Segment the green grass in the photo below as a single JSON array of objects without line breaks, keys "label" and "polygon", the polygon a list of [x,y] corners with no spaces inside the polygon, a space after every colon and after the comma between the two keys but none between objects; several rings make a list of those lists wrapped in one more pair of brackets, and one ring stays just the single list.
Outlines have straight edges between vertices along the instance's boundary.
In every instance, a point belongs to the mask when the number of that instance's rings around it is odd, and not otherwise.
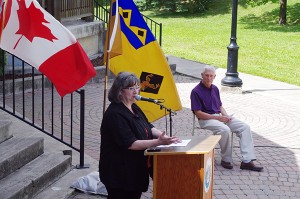
[{"label": "green grass", "polygon": [[[267,4],[254,7],[247,6],[244,0],[240,0],[238,8],[237,37],[237,43],[239,47],[238,54],[238,72],[242,72],[288,83],[300,86],[300,3],[296,0],[288,0],[287,17],[288,25],[284,26],[278,25],[279,5],[279,1],[274,0],[270,0]],[[213,0],[209,9],[205,13],[192,15],[182,14],[174,14],[158,12],[144,12],[142,13],[163,24],[163,30],[162,49],[167,54],[183,58],[201,62],[223,68],[227,67],[228,46],[230,42],[231,30],[231,0]]]}]

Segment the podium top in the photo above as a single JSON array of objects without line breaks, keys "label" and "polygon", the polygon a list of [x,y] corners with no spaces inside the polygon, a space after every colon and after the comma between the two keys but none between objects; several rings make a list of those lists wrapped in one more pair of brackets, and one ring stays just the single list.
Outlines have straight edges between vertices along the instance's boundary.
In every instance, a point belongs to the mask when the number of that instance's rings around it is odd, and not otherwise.
[{"label": "podium top", "polygon": [[181,139],[191,139],[187,146],[181,147],[183,146],[177,146],[167,147],[169,146],[164,147],[160,147],[161,150],[157,152],[150,152],[146,150],[144,154],[147,155],[169,155],[188,154],[206,154],[210,152],[215,146],[221,138],[221,135],[212,135],[208,136],[201,136],[185,137]]}]

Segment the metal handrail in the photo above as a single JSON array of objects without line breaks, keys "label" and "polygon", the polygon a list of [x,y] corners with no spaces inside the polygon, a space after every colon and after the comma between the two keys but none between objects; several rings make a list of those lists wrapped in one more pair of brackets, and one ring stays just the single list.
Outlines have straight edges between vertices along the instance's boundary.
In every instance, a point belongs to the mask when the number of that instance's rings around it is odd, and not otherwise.
[{"label": "metal handrail", "polygon": [[[85,90],[80,90],[72,93],[62,98],[58,94],[54,88],[53,84],[42,74],[38,72],[35,68],[7,52],[1,49],[0,51],[1,59],[0,64],[1,72],[0,85],[3,89],[0,89],[0,109],[12,115],[22,121],[37,129],[62,143],[79,152],[80,158],[79,168],[84,168],[84,135],[85,131],[84,127],[85,121],[84,115],[85,107],[84,101],[85,95]],[[75,122],[73,117],[75,105],[79,107],[80,111],[79,121]],[[11,68],[7,66],[11,64]],[[67,115],[64,113],[70,113]]]}]

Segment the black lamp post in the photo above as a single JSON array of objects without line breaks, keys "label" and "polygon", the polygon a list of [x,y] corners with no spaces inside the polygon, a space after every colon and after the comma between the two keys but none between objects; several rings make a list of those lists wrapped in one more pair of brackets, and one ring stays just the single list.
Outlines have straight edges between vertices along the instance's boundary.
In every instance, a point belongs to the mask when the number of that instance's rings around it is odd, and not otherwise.
[{"label": "black lamp post", "polygon": [[243,83],[242,84],[242,80],[238,77],[237,67],[238,63],[238,49],[239,47],[236,42],[236,38],[237,18],[237,10],[238,0],[232,0],[232,15],[231,34],[230,43],[228,47],[227,46],[228,51],[228,55],[227,68],[226,76],[221,80],[221,85],[225,86],[236,87],[241,87]]}]

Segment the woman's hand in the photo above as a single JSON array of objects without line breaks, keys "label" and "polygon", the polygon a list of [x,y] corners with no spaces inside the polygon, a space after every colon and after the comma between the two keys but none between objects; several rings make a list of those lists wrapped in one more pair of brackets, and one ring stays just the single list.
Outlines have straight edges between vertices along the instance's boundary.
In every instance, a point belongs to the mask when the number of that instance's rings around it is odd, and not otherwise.
[{"label": "woman's hand", "polygon": [[170,137],[163,131],[161,135],[158,137],[158,141],[159,145],[168,145],[174,143],[179,143],[181,142],[181,138],[180,140],[179,138],[174,136]]}]

